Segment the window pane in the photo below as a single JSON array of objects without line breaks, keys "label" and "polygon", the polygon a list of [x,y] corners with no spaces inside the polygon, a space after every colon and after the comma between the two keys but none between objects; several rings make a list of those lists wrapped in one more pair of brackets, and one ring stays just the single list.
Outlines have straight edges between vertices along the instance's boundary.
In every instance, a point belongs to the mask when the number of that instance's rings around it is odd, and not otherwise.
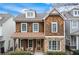
[{"label": "window pane", "polygon": [[22,31],[26,31],[26,24],[22,24]]},{"label": "window pane", "polygon": [[38,32],[39,30],[39,25],[37,24],[35,24],[33,25],[34,29],[33,27],[34,31]]},{"label": "window pane", "polygon": [[56,50],[56,41],[52,41],[52,50]]},{"label": "window pane", "polygon": [[51,41],[49,41],[49,49],[51,49]]},{"label": "window pane", "polygon": [[58,45],[57,51],[58,50],[60,50],[60,42],[59,40],[57,45]]},{"label": "window pane", "polygon": [[56,24],[53,24],[53,31],[56,32]]},{"label": "window pane", "polygon": [[29,47],[32,47],[32,40],[29,40]]}]

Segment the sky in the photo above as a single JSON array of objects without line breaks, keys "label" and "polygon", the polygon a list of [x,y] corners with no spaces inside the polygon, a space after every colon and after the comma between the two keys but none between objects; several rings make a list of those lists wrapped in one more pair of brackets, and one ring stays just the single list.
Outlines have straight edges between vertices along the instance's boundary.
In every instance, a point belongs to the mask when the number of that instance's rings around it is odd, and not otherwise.
[{"label": "sky", "polygon": [[43,13],[49,10],[52,6],[52,4],[48,3],[0,3],[0,13],[8,13],[15,16],[20,15],[18,14],[22,13],[23,8],[24,9],[29,9],[27,8],[31,9],[36,10],[37,13]]}]

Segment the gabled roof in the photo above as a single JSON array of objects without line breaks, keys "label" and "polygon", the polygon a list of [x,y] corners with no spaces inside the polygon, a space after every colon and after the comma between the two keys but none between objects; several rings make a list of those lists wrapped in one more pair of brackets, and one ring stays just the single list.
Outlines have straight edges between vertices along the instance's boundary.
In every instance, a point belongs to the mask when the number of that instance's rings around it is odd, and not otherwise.
[{"label": "gabled roof", "polygon": [[0,14],[1,19],[0,20],[0,24],[2,24],[8,20],[11,16],[10,14]]},{"label": "gabled roof", "polygon": [[71,9],[72,10],[61,12],[63,13],[65,18],[68,18],[65,20],[79,20],[79,17],[76,17],[72,15],[73,10],[79,10],[79,5],[75,6]]},{"label": "gabled roof", "polygon": [[50,15],[59,15],[64,19],[63,13],[62,15],[56,8],[52,8],[48,13],[43,19],[45,19]]}]

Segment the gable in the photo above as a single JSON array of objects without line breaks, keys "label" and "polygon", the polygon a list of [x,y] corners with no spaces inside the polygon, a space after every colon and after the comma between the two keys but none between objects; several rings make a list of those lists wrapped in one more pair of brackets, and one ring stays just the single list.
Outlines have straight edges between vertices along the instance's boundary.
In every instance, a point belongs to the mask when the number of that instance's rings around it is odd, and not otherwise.
[{"label": "gable", "polygon": [[44,18],[45,20],[48,16],[53,15],[51,16],[55,15],[60,16],[64,21],[64,16],[56,9],[55,8],[49,12]]}]

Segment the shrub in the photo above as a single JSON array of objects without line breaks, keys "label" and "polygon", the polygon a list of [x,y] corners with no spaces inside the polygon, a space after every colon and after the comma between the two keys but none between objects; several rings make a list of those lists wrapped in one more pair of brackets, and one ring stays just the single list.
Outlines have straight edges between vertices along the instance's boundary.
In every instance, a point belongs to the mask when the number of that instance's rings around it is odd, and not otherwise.
[{"label": "shrub", "polygon": [[11,55],[32,55],[32,53],[31,52],[21,51],[17,51],[13,52],[13,51],[6,54]]},{"label": "shrub", "polygon": [[55,52],[49,51],[45,53],[48,55],[66,55],[66,53],[64,52]]},{"label": "shrub", "polygon": [[73,50],[73,55],[79,55],[79,50],[75,50],[74,52]]}]

